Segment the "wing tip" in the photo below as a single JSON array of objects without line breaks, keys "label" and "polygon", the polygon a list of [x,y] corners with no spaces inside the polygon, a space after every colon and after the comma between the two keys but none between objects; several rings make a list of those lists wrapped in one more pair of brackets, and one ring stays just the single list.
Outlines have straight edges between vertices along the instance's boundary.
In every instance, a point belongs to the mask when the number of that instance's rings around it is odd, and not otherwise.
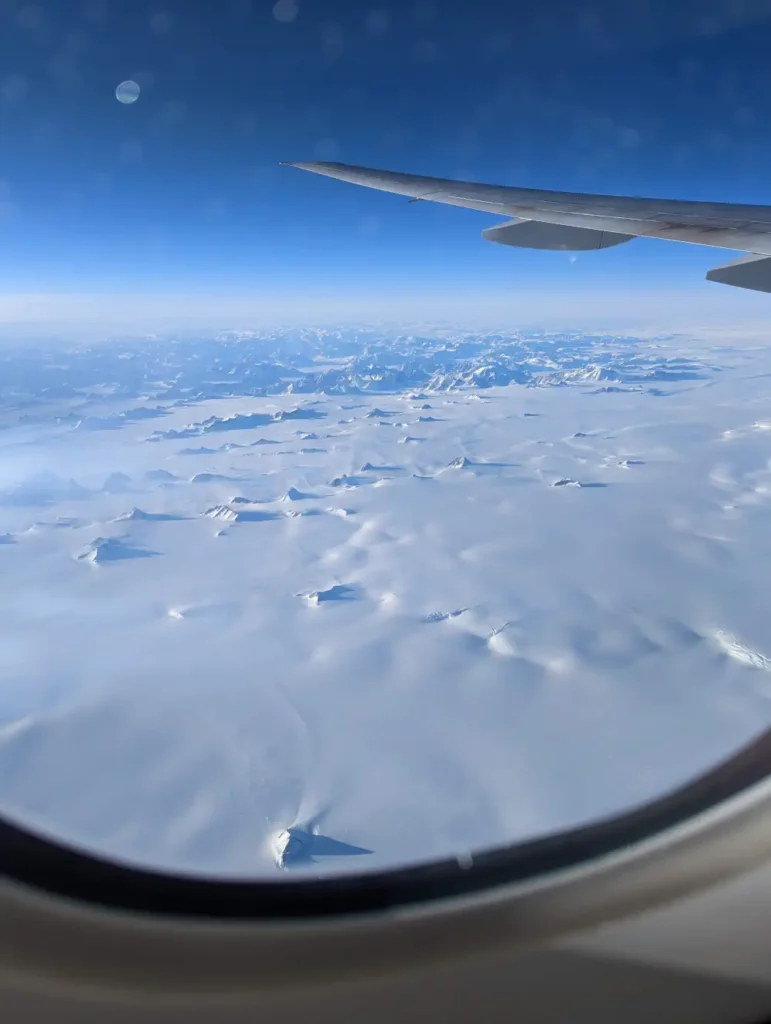
[{"label": "wing tip", "polygon": [[342,165],[338,163],[329,161],[279,161],[279,166],[289,166],[310,171],[320,172],[341,167]]}]

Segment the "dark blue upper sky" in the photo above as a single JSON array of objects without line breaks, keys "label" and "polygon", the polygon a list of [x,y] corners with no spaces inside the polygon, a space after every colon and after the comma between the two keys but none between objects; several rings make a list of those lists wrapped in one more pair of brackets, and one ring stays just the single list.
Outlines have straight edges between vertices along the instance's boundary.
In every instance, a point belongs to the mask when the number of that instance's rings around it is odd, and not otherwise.
[{"label": "dark blue upper sky", "polygon": [[[479,213],[421,205],[277,166],[280,159],[332,159],[429,174],[562,189],[767,203],[771,112],[771,2],[764,0],[679,0],[648,2],[550,0],[521,4],[515,0],[253,0],[59,0],[0,0],[0,203],[2,292],[189,291],[212,288],[297,290],[377,288],[508,286],[530,280],[548,285],[651,282],[701,281],[704,268],[723,261],[716,251],[644,241],[570,263],[564,254],[523,253],[484,243],[479,232],[495,219]],[[117,103],[114,90],[123,79],[136,79],[143,91],[131,107]]]}]

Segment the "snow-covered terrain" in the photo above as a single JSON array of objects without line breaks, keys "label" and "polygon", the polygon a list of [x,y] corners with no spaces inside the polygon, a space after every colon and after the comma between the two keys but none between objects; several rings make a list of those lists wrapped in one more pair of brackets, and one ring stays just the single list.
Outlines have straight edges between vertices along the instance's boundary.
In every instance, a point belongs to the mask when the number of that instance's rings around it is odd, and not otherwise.
[{"label": "snow-covered terrain", "polygon": [[725,755],[771,720],[771,397],[771,352],[736,338],[722,345],[681,337],[651,339],[563,334],[390,333],[369,328],[116,341],[89,348],[27,344],[0,350],[0,809],[23,822],[132,862],[211,874],[287,877],[281,870],[363,870],[473,850],[584,822],[658,794]]}]

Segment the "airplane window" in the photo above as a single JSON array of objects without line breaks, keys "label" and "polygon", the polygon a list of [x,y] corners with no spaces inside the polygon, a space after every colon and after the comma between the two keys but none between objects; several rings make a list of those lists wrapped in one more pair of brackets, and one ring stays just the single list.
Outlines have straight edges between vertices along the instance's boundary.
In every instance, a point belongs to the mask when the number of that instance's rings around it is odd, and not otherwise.
[{"label": "airplane window", "polygon": [[34,831],[129,864],[209,877],[275,880],[358,873],[458,857],[596,821],[654,799],[713,765],[771,723],[771,404],[768,391],[771,228],[767,186],[771,7],[765,0],[675,0],[671,4],[547,1],[517,9],[506,0],[226,0],[213,4],[181,0],[0,0],[0,603],[0,814]]}]

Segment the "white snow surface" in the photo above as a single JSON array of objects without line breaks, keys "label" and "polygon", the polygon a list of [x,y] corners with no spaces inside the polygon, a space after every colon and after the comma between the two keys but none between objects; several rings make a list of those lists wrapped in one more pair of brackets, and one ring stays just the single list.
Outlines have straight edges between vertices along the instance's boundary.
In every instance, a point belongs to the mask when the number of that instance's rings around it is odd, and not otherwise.
[{"label": "white snow surface", "polygon": [[[289,872],[363,871],[469,852],[584,823],[659,795],[727,755],[771,721],[771,397],[771,352],[736,340],[718,347],[686,338],[639,339],[571,336],[373,337],[371,332],[320,331],[301,337],[226,336],[199,341],[197,362],[181,344],[124,342],[67,352],[6,354],[0,395],[0,810],[23,824],[124,861],[206,875],[286,878]],[[306,367],[326,352],[331,367],[316,378]],[[207,443],[232,430],[236,444]]]}]

